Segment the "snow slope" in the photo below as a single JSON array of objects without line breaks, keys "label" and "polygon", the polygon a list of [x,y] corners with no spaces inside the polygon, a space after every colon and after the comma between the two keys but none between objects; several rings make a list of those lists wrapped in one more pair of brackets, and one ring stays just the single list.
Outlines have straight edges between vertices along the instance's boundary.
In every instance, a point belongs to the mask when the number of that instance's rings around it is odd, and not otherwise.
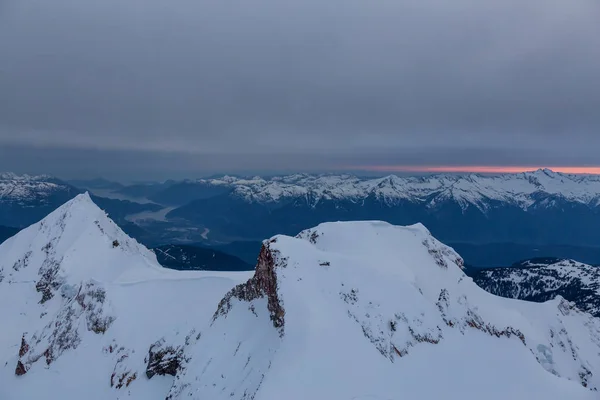
[{"label": "snow slope", "polygon": [[573,302],[581,310],[588,312],[596,317],[600,317],[600,267],[590,265],[567,259],[536,259],[526,261],[515,266],[504,268],[497,268],[473,271],[472,276],[476,283],[490,293],[500,296],[531,301],[546,301],[560,295]]},{"label": "snow slope", "polygon": [[179,272],[160,268],[153,253],[125,235],[85,194],[73,199],[41,221],[0,245],[0,322],[0,400],[42,399],[197,399],[262,400],[283,399],[368,400],[449,398],[454,399],[597,399],[600,382],[600,322],[560,298],[541,304],[496,297],[480,289],[462,272],[462,259],[452,249],[435,240],[422,225],[400,227],[381,222],[325,223],[294,237],[277,236],[263,243],[255,273]]},{"label": "snow slope", "polygon": [[322,199],[359,201],[373,195],[391,205],[402,200],[426,204],[432,207],[446,200],[454,200],[464,208],[470,205],[476,206],[483,211],[490,206],[490,201],[499,201],[526,209],[536,204],[552,205],[556,197],[594,207],[600,205],[600,177],[562,174],[546,169],[541,169],[536,171],[517,174],[491,175],[470,174],[466,175],[436,175],[417,177],[401,177],[394,175],[381,178],[361,178],[351,175],[317,175],[299,174],[269,178],[254,177],[249,179],[227,176],[221,178],[196,180],[199,184],[207,185],[231,187],[234,194],[249,202],[268,203],[297,198],[305,198],[315,205]]},{"label": "snow slope", "polygon": [[175,382],[169,398],[218,399],[409,399],[449,398],[454,399],[597,399],[595,391],[600,385],[600,322],[588,314],[581,313],[561,298],[540,304],[496,297],[480,289],[461,270],[462,260],[454,251],[434,239],[422,225],[399,227],[380,222],[324,223],[295,237],[277,236],[263,245],[254,279],[231,291],[220,304],[210,328],[184,349],[188,359]]},{"label": "snow slope", "polygon": [[172,384],[172,377],[159,376],[149,380],[145,377],[149,349],[152,344],[165,338],[171,343],[180,342],[203,320],[208,320],[216,303],[230,287],[247,278],[249,273],[180,272],[161,268],[153,253],[126,235],[95,205],[87,194],[82,194],[65,204],[40,222],[24,230],[0,246],[0,320],[3,324],[0,339],[0,399],[6,400],[63,398],[68,399],[164,398]]}]

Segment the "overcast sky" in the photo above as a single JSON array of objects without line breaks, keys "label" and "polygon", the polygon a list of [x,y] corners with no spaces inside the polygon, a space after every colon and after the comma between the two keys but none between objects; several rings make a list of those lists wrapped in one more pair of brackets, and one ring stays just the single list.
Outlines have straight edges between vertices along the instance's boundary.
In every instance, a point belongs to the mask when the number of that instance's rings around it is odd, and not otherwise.
[{"label": "overcast sky", "polygon": [[359,166],[396,165],[600,165],[600,2],[596,0],[373,0],[222,0],[0,0],[0,170],[35,173],[43,172],[72,177],[99,175],[124,178],[196,176],[215,172],[313,170],[336,170]]}]

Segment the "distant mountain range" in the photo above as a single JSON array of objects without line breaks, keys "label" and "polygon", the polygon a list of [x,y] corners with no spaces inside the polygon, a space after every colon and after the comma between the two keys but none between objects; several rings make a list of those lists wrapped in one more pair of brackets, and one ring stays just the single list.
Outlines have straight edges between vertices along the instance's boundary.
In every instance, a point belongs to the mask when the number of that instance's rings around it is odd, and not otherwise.
[{"label": "distant mountain range", "polygon": [[[0,178],[0,225],[22,228],[40,220],[65,202],[84,192],[86,189],[79,188],[53,177],[45,175],[40,176],[18,175],[10,173],[1,173]],[[151,203],[138,203],[126,200],[111,199],[92,195],[94,202],[108,213],[111,218],[117,222],[127,225],[126,216],[132,214],[148,211],[157,211],[164,207]]]},{"label": "distant mountain range", "polygon": [[337,200],[351,200],[360,201],[374,196],[390,207],[406,200],[434,208],[449,200],[455,201],[463,210],[473,206],[484,212],[490,211],[492,201],[510,204],[525,209],[556,205],[552,202],[558,198],[594,207],[600,205],[600,176],[580,176],[557,173],[547,169],[541,169],[536,171],[517,174],[491,175],[470,174],[466,175],[450,175],[446,174],[415,177],[403,177],[392,175],[380,178],[362,178],[351,175],[314,175],[302,174],[265,178],[258,177],[248,178],[226,176],[209,179],[190,180],[179,183],[189,186],[195,185],[199,187],[228,188],[237,196],[251,203],[269,204],[302,198],[311,206],[316,206],[320,201]]},{"label": "distant mountain range", "polygon": [[588,312],[596,317],[600,317],[600,267],[565,259],[543,258],[539,258],[520,262],[510,267],[469,271],[475,283],[487,291],[499,296],[537,302],[552,300],[559,295],[575,304],[580,310]]},{"label": "distant mountain range", "polygon": [[79,194],[80,190],[57,179],[49,176],[20,176],[9,173],[1,173],[0,178],[0,225],[10,226],[22,228],[40,220],[59,206]]},{"label": "distant mountain range", "polygon": [[544,245],[572,245],[588,247],[600,247],[600,236],[595,234],[600,222],[600,176],[577,176],[555,173],[549,170],[539,170],[531,173],[485,176],[472,174],[463,176],[443,175],[420,177],[403,177],[393,176],[364,179],[349,175],[295,175],[265,179],[257,177],[248,179],[227,176],[217,179],[199,180],[195,183],[203,188],[211,187],[228,192],[209,197],[195,200],[168,213],[167,218],[171,220],[181,220],[208,227],[212,235],[224,240],[246,239],[255,240],[277,233],[291,234],[324,221],[351,220],[381,220],[403,225],[421,222],[443,241],[454,243],[485,244],[490,243],[510,243]]},{"label": "distant mountain range", "polygon": [[[436,237],[460,251],[471,266],[490,267],[509,265],[517,260],[541,256],[571,258],[590,263],[600,263],[600,237],[596,233],[600,220],[600,176],[579,176],[557,173],[543,169],[534,172],[502,175],[436,175],[416,177],[401,177],[393,175],[377,178],[363,178],[351,175],[319,175],[297,174],[285,176],[244,178],[228,175],[203,179],[143,183],[125,185],[100,179],[67,183],[48,176],[35,177],[0,174],[0,225],[23,227],[40,219],[64,201],[85,190],[94,194],[93,198],[127,233],[151,248],[167,244],[198,244],[218,250],[229,243],[255,243],[275,234],[295,235],[299,231],[323,222],[357,220],[381,220],[400,225],[422,222]],[[228,251],[247,261],[254,253],[242,254]]]}]

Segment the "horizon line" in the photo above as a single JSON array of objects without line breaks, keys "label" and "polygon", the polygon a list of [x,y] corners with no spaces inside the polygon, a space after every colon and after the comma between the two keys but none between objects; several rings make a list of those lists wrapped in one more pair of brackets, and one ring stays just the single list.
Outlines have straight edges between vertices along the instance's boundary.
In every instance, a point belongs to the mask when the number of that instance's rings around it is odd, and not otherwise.
[{"label": "horizon line", "polygon": [[377,172],[412,172],[435,173],[515,173],[532,172],[543,169],[547,169],[556,172],[568,174],[587,175],[600,175],[600,166],[592,166],[588,167],[578,166],[480,166],[421,166],[399,165],[365,165],[361,166],[348,166],[343,169],[350,170]]}]

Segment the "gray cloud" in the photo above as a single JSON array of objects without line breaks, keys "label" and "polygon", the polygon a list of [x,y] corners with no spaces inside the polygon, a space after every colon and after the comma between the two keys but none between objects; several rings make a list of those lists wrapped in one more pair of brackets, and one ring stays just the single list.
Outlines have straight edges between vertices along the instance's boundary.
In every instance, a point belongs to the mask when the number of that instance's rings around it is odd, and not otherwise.
[{"label": "gray cloud", "polygon": [[[54,0],[5,0],[0,5],[0,145],[32,154],[45,150],[64,156],[43,162],[32,158],[29,168],[68,168],[76,154],[98,154],[97,169],[108,168],[123,154],[135,154],[140,160],[155,157],[182,163],[175,168],[192,171],[238,169],[335,168],[346,164],[377,163],[526,164],[538,159],[548,164],[600,163],[596,150],[600,145],[600,4],[595,0],[571,2],[540,0],[444,1],[364,0],[282,1],[273,0],[210,2],[191,0]],[[138,173],[150,172],[155,162]]]}]

